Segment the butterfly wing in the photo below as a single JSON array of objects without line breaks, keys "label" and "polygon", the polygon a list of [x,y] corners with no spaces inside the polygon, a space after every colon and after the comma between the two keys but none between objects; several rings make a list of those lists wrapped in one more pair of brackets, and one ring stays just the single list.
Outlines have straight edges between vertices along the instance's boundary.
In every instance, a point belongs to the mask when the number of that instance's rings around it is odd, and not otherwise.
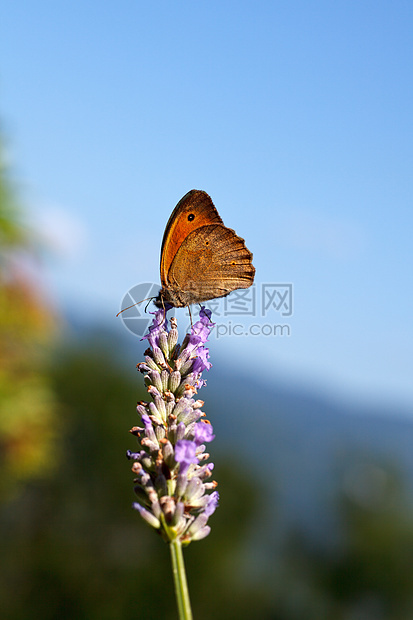
[{"label": "butterfly wing", "polygon": [[164,234],[161,249],[161,254],[160,273],[162,286],[168,286],[168,274],[175,256],[186,238],[194,231],[206,225],[223,223],[210,197],[206,192],[199,190],[191,190],[180,200],[169,218]]},{"label": "butterfly wing", "polygon": [[201,227],[192,232],[184,239],[173,260],[167,275],[168,287],[182,306],[228,295],[232,290],[247,288],[253,284],[255,272],[252,262],[252,253],[246,248],[244,240],[231,229],[227,228],[222,224],[214,224]]}]

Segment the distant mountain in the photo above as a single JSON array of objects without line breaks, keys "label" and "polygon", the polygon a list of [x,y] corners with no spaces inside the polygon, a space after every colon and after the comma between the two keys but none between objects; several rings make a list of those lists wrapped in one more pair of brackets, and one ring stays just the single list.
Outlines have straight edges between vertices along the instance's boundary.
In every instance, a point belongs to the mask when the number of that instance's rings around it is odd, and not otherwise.
[{"label": "distant mountain", "polygon": [[[321,532],[334,521],[331,506],[343,475],[355,466],[374,464],[375,468],[392,467],[405,479],[407,491],[413,494],[413,416],[407,411],[358,406],[351,402],[335,402],[301,387],[284,386],[275,376],[270,388],[267,383],[261,384],[252,371],[250,375],[228,374],[228,365],[216,360],[208,378],[208,387],[199,395],[206,401],[205,409],[213,424],[217,437],[214,444],[230,445],[241,453],[244,464],[259,469],[261,482],[268,487],[272,487],[279,511],[286,521]],[[269,477],[275,477],[274,482],[270,482]],[[369,486],[368,476],[364,483]]]}]

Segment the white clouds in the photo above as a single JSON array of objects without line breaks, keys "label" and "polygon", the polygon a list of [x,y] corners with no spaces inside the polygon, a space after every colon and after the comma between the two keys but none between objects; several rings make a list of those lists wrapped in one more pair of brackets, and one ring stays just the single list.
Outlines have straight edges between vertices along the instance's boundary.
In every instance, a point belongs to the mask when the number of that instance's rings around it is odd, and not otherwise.
[{"label": "white clouds", "polygon": [[86,224],[85,222],[72,212],[61,207],[44,207],[36,210],[33,220],[32,225],[41,241],[55,256],[71,261],[76,259],[84,255],[89,237]]}]

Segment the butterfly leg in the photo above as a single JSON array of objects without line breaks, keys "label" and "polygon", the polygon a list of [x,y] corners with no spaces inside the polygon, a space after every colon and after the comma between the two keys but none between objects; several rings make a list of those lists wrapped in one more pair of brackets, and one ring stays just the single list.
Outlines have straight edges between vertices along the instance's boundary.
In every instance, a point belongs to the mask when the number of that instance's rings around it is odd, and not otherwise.
[{"label": "butterfly leg", "polygon": [[152,298],[148,298],[149,300],[145,307],[145,314],[147,311],[147,309],[150,303],[154,298],[155,297],[150,297]]}]

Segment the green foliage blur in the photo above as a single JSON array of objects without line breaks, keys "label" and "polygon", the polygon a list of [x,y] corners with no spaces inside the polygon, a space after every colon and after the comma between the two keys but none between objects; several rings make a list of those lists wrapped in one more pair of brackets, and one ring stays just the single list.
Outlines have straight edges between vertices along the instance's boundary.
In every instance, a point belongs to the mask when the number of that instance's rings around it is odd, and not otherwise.
[{"label": "green foliage blur", "polygon": [[[131,508],[133,476],[124,451],[137,445],[127,430],[136,423],[135,402],[145,398],[142,378],[113,355],[118,343],[100,330],[79,334],[63,332],[59,320],[46,308],[36,284],[28,279],[18,259],[22,252],[32,252],[32,239],[24,227],[3,167],[0,180],[0,373],[1,517],[0,609],[2,617],[13,620],[177,619],[168,548]],[[246,471],[245,464],[214,454],[215,472],[221,494],[220,507],[211,519],[212,533],[207,539],[189,546],[184,552],[195,619],[329,620],[413,620],[413,511],[403,478],[390,464],[375,463],[366,455],[351,456],[352,468],[359,461],[354,480],[367,479],[370,493],[362,493],[356,484],[342,485],[348,463],[342,463],[333,503],[338,510],[341,530],[324,543],[291,526],[280,530],[277,506],[268,504],[268,486],[276,482],[261,471]],[[137,362],[141,360],[143,349],[137,347]]]},{"label": "green foliage blur", "polygon": [[33,260],[34,250],[33,239],[24,225],[4,161],[4,149],[0,141],[0,443],[1,451],[0,498],[6,498],[18,492],[19,486],[32,478],[46,474],[54,468],[56,440],[54,428],[57,420],[58,405],[46,369],[51,348],[56,330],[56,320],[43,301],[41,291],[32,282],[26,265]]}]

